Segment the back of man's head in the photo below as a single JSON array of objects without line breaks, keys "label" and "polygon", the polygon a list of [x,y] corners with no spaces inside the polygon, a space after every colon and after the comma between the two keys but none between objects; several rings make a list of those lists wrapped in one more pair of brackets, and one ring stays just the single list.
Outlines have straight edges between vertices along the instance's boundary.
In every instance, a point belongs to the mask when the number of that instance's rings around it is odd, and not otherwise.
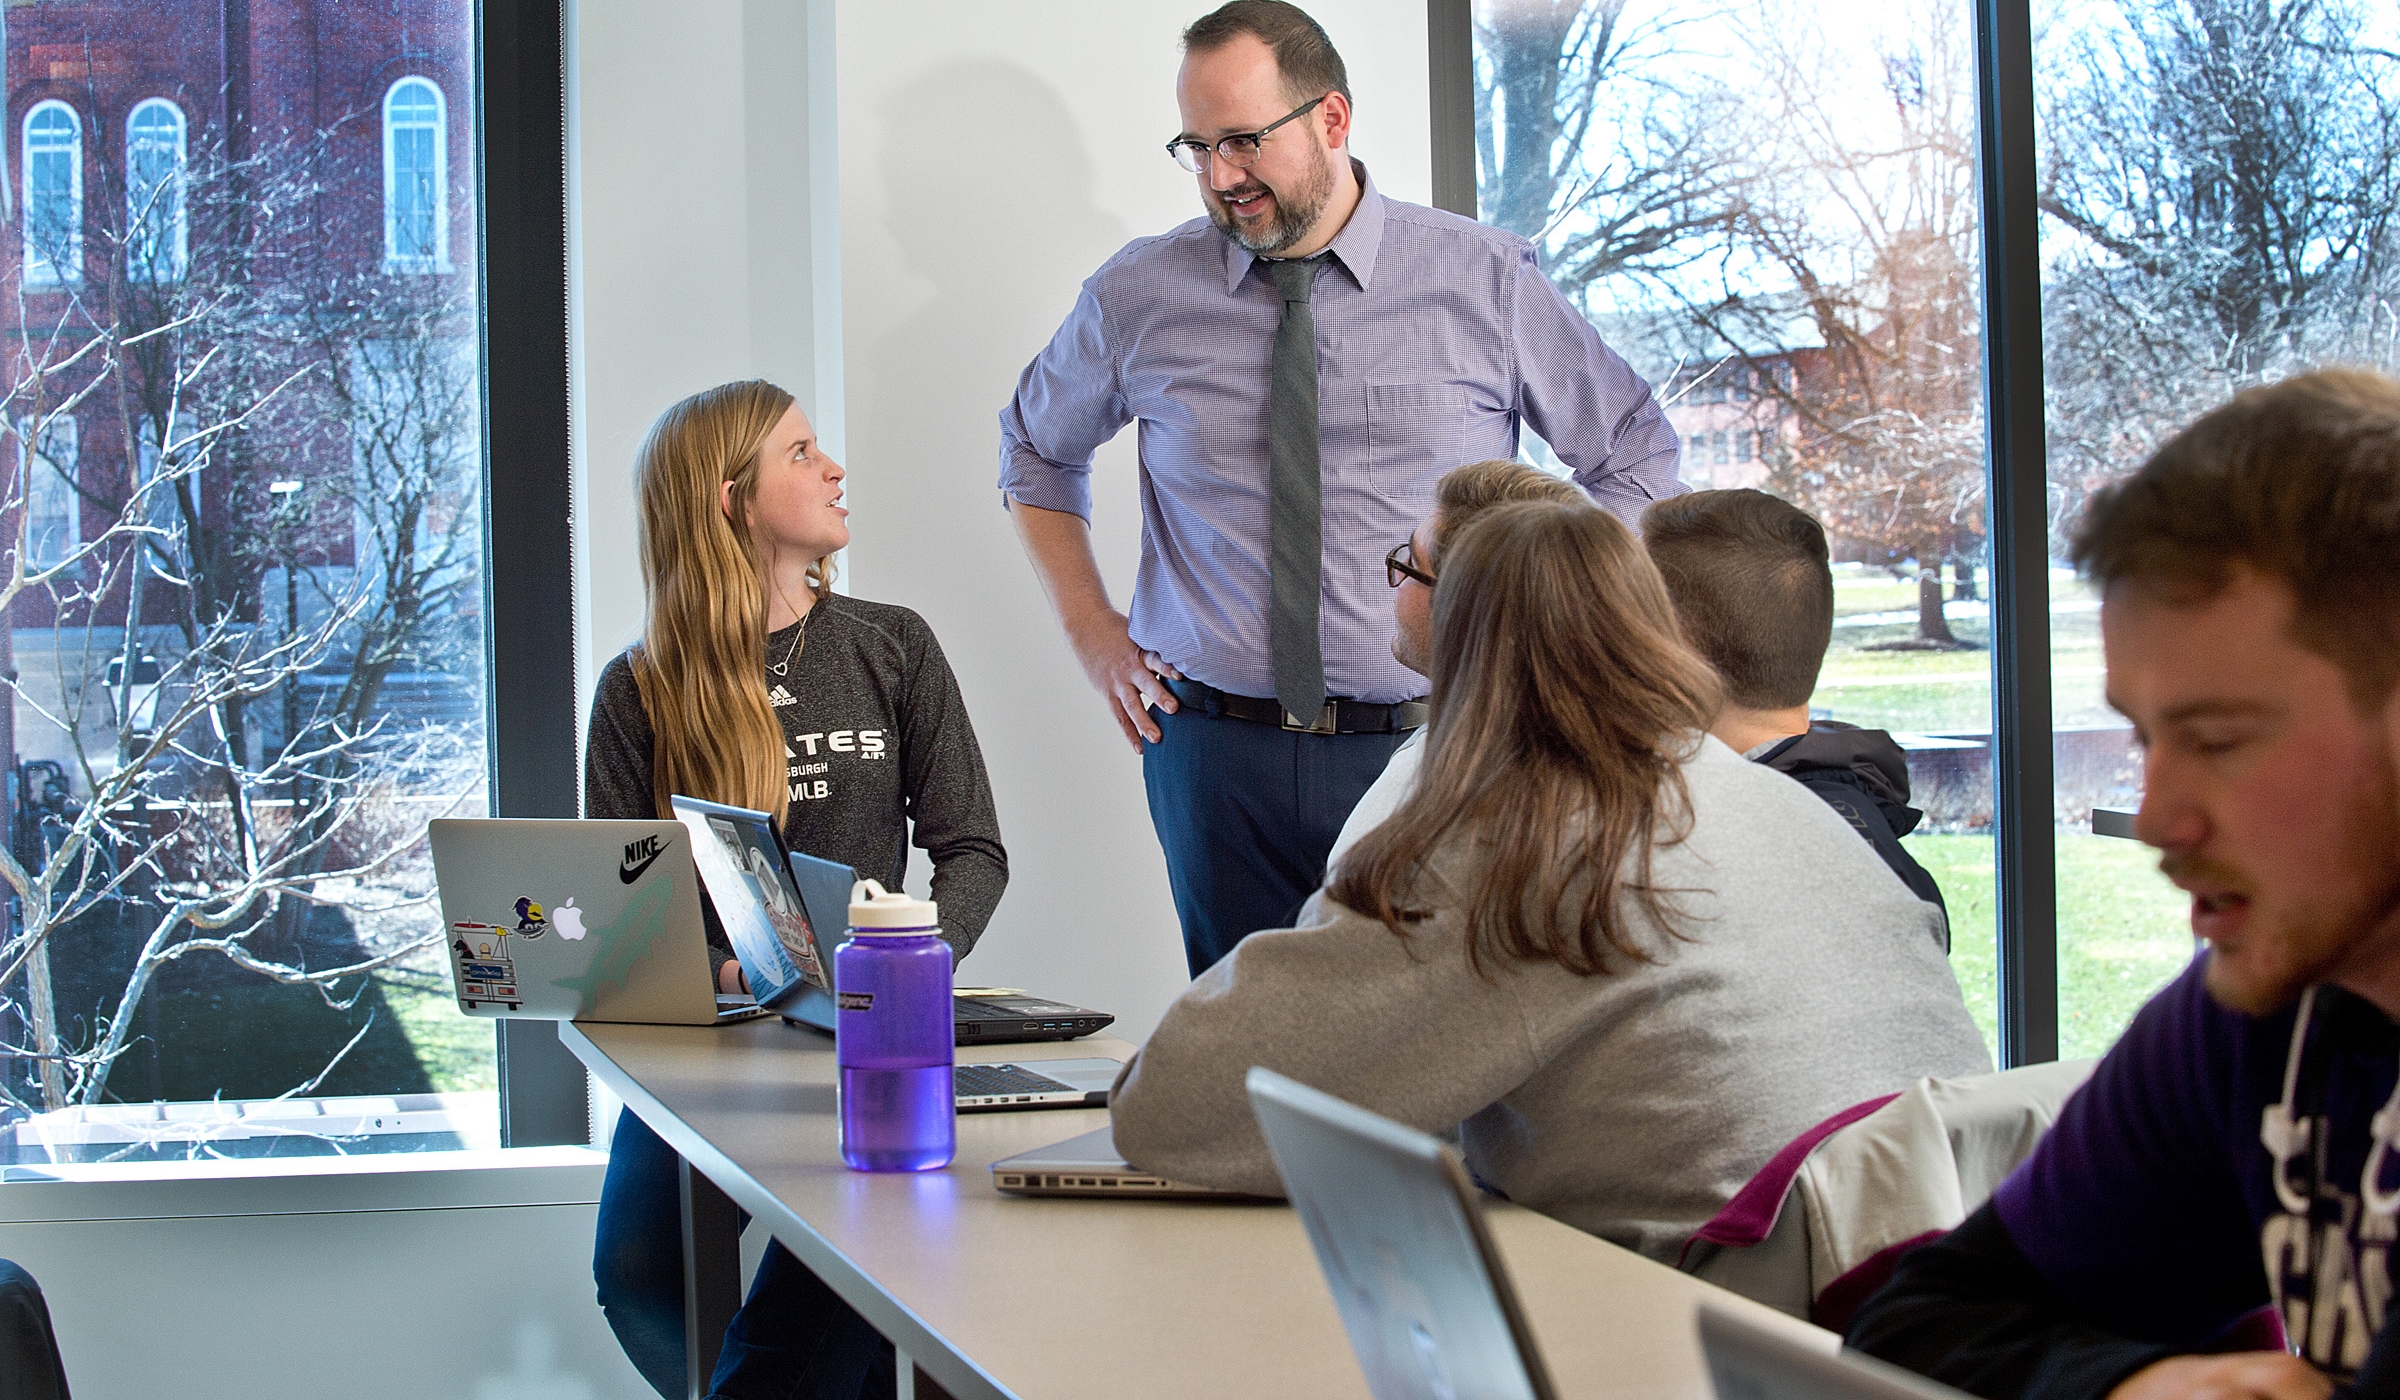
[{"label": "back of man's head", "polygon": [[1347,102],[1352,100],[1345,64],[1321,26],[1303,10],[1282,0],[1233,0],[1190,24],[1181,37],[1186,53],[1207,53],[1245,34],[1257,38],[1274,53],[1286,92],[1294,103],[1305,102],[1329,92],[1339,92]]},{"label": "back of man's head", "polygon": [[1588,505],[1589,497],[1571,482],[1513,460],[1494,459],[1461,466],[1445,474],[1436,484],[1435,503],[1438,515],[1428,543],[1432,554],[1424,563],[1436,571],[1450,541],[1472,520],[1491,507],[1512,502],[1542,500]]},{"label": "back of man's head", "polygon": [[2290,589],[2295,602],[2292,638],[2342,669],[2353,701],[2363,712],[2380,706],[2400,680],[2400,382],[2366,371],[2326,369],[2246,391],[2178,433],[2132,475],[2098,493],[2073,536],[2073,562],[2104,591],[2122,584],[2174,605],[2199,605],[2215,599],[2242,565]]},{"label": "back of man's head", "polygon": [[1689,642],[1720,672],[1730,703],[1754,710],[1785,710],[1805,705],[1813,692],[1830,639],[1834,605],[1827,539],[1819,521],[1775,496],[1749,488],[1696,492],[1655,502],[1644,513],[1641,530],[1647,549],[1664,579]]}]

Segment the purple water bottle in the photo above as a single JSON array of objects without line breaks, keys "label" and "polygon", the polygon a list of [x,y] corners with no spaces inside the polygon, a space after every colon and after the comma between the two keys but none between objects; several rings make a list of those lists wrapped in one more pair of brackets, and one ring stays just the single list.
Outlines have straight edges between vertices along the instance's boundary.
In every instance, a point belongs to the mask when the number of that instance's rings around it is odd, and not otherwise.
[{"label": "purple water bottle", "polygon": [[874,880],[854,884],[850,914],[850,937],[834,953],[838,1008],[836,1041],[842,1155],[851,1168],[863,1171],[925,1171],[948,1166],[956,1151],[953,1070],[955,1040],[950,948],[939,936],[937,905],[885,890]]}]

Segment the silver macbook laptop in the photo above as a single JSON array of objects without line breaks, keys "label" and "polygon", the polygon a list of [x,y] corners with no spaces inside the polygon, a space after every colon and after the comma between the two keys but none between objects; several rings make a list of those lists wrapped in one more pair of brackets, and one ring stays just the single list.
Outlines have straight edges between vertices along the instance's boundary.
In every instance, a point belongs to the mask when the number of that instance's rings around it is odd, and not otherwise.
[{"label": "silver macbook laptop", "polygon": [[1699,1310],[1698,1331],[1717,1400],[1968,1400],[1964,1393],[1858,1352],[1805,1342],[1704,1303]]},{"label": "silver macbook laptop", "polygon": [[[1557,1394],[1485,1223],[1481,1198],[1454,1149],[1441,1140],[1256,1066],[1245,1079],[1251,1102],[1292,1203],[1300,1215],[1375,1400],[1549,1400]],[[1809,1340],[1704,1303],[1697,1309],[1700,1341],[1718,1400],[1967,1400],[1963,1395],[1873,1359],[1841,1351],[1829,1333]]]},{"label": "silver macbook laptop", "polygon": [[994,1162],[990,1168],[996,1189],[1011,1194],[1034,1196],[1089,1196],[1173,1198],[1230,1197],[1239,1194],[1176,1181],[1132,1168],[1113,1146],[1112,1128],[1104,1127],[1055,1144]]},{"label": "silver macbook laptop", "polygon": [[1290,1200],[1301,1218],[1375,1400],[1551,1400],[1556,1394],[1485,1225],[1481,1203],[1455,1150],[1433,1137],[1261,1068],[1251,1068],[1245,1086]]},{"label": "silver macbook laptop", "polygon": [[454,987],[462,1013],[482,1017],[705,1024],[766,1014],[748,998],[719,998],[713,986],[687,832],[673,820],[445,819],[431,821],[429,835]]}]

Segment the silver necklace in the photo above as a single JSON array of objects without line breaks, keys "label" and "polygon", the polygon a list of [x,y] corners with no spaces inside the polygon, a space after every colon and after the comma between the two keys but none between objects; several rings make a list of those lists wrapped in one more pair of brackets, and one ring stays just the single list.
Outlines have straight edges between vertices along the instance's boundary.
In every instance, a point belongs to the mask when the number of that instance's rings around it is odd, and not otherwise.
[{"label": "silver necklace", "polygon": [[813,605],[809,611],[801,615],[794,641],[787,651],[787,655],[781,663],[769,663],[768,668],[771,674],[781,678],[787,675],[789,668],[804,647],[807,629],[814,610]]}]

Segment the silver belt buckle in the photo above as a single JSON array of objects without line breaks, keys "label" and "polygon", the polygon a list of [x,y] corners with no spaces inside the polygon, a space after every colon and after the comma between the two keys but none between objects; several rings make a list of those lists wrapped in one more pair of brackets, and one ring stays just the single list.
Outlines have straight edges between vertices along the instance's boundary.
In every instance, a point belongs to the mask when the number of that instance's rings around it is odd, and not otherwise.
[{"label": "silver belt buckle", "polygon": [[1287,710],[1281,711],[1281,727],[1286,731],[1320,734],[1335,734],[1339,732],[1336,726],[1336,701],[1328,697],[1313,721],[1304,723]]}]

